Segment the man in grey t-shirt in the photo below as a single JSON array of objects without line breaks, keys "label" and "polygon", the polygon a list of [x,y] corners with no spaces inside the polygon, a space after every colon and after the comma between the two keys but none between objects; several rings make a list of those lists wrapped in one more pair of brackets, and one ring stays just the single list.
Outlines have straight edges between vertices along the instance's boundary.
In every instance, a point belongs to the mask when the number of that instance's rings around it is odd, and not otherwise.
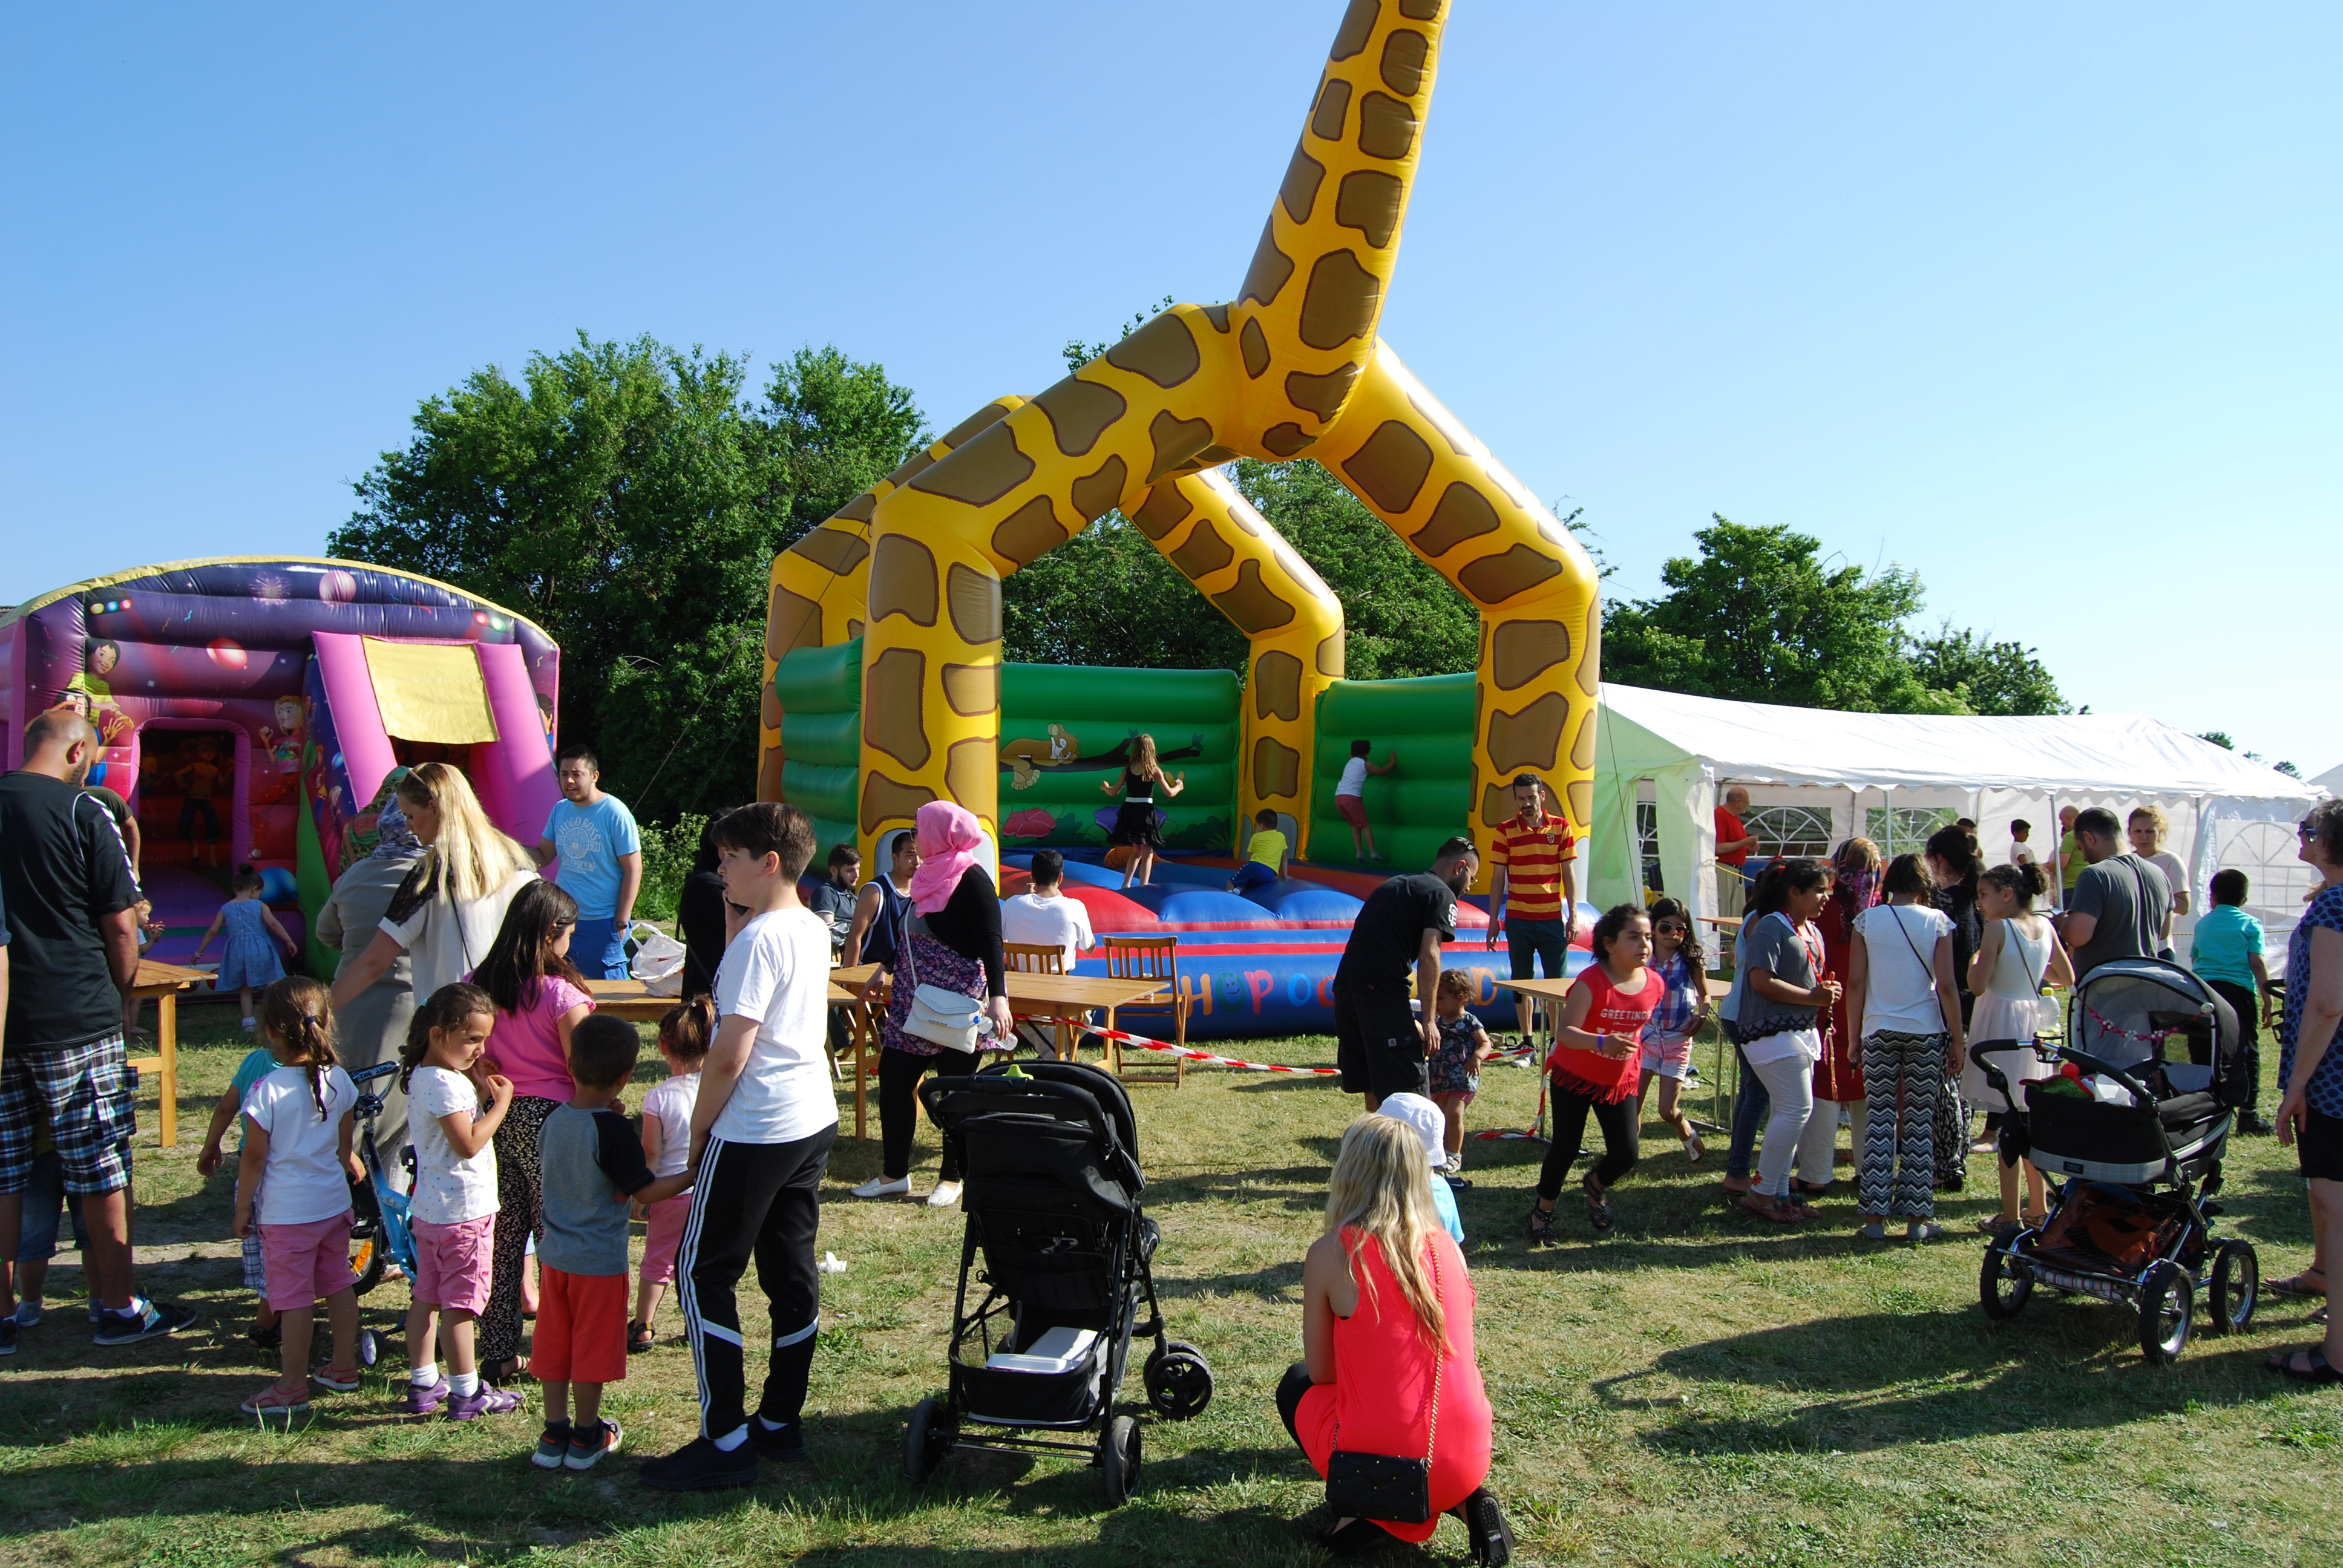
[{"label": "man in grey t-shirt", "polygon": [[2123,829],[2112,811],[2094,807],[2077,815],[2074,829],[2075,843],[2087,863],[2069,893],[2065,914],[2056,920],[2060,935],[2073,953],[2077,980],[2115,958],[2156,957],[2172,905],[2171,891],[2161,869],[2133,853],[2120,853]]}]

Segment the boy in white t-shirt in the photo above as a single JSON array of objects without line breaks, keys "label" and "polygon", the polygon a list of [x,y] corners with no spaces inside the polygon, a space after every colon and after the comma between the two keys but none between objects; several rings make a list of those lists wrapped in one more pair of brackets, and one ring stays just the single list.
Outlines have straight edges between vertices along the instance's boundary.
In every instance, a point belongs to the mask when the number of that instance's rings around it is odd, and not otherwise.
[{"label": "boy in white t-shirt", "polygon": [[[1060,948],[1065,973],[1073,974],[1080,950],[1098,946],[1084,904],[1062,894],[1063,858],[1055,850],[1044,849],[1035,852],[1031,864],[1031,890],[1003,900],[1001,918],[1004,941]],[[1019,1036],[1036,1050],[1054,1054],[1055,1043],[1050,1031],[1028,1020],[1017,1025]]]},{"label": "boy in white t-shirt", "polygon": [[[829,927],[799,901],[795,888],[816,847],[811,821],[795,807],[763,801],[729,812],[712,829],[728,900],[749,915],[728,947],[716,976],[717,1032],[701,1068],[687,1167],[697,1173],[677,1278],[701,1396],[702,1432],[684,1448],[640,1467],[645,1483],[673,1492],[753,1484],[760,1453],[789,1463],[806,1458],[800,1419],[819,1326],[820,1286],[815,1251],[820,1183],[839,1119],[826,1048],[825,1017],[830,966]],[[749,1413],[736,1284],[753,1259],[767,1293],[772,1336],[759,1410]]]}]

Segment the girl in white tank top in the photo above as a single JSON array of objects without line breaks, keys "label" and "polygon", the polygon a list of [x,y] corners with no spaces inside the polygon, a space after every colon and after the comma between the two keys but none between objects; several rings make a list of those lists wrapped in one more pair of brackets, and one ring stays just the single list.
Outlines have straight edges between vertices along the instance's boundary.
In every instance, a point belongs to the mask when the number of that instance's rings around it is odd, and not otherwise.
[{"label": "girl in white tank top", "polygon": [[[1979,880],[1978,909],[1986,928],[1969,978],[1976,1000],[1969,1036],[1972,1056],[1962,1075],[1964,1101],[1992,1113],[2009,1110],[2000,1094],[1990,1088],[1973,1052],[1978,1044],[2012,1040],[2026,1042],[2056,1027],[2056,1004],[2040,995],[2044,985],[2068,986],[2074,981],[2070,960],[2047,921],[2033,912],[2032,900],[2046,888],[2046,878],[2036,863],[1991,868]],[[2030,1051],[2001,1051],[1991,1060],[2022,1100],[2024,1084],[2048,1077],[2055,1070]],[[2017,1170],[2000,1164],[2001,1211],[1997,1223],[2018,1223]],[[2039,1220],[2046,1210],[2041,1174],[2029,1161],[2025,1164],[2029,1223]]]}]

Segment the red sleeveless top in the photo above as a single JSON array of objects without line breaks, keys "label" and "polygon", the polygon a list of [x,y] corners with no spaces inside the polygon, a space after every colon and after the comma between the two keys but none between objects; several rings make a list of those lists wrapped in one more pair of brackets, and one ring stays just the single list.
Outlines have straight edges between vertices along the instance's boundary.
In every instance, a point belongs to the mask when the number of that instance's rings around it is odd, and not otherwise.
[{"label": "red sleeveless top", "polygon": [[1338,1424],[1343,1450],[1417,1458],[1430,1450],[1432,1520],[1417,1524],[1375,1522],[1401,1541],[1422,1542],[1432,1537],[1441,1513],[1460,1503],[1486,1480],[1493,1452],[1493,1417],[1477,1366],[1473,1336],[1474,1293],[1461,1251],[1444,1231],[1426,1235],[1424,1246],[1436,1261],[1448,1352],[1440,1359],[1436,1428],[1432,1418],[1433,1353],[1421,1337],[1416,1318],[1371,1236],[1364,1241],[1355,1259],[1361,1286],[1359,1304],[1350,1319],[1336,1318],[1332,1336],[1338,1382],[1310,1388],[1296,1411],[1295,1427],[1308,1458],[1322,1478],[1328,1467]]},{"label": "red sleeveless top", "polygon": [[[1625,1057],[1614,1060],[1591,1049],[1559,1043],[1548,1058],[1548,1075],[1558,1087],[1601,1102],[1616,1103],[1633,1095],[1639,1081],[1640,1049],[1632,1049]],[[1623,1034],[1638,1040],[1667,988],[1656,972],[1645,967],[1641,992],[1627,994],[1618,989],[1599,962],[1582,970],[1576,983],[1592,991],[1592,1003],[1582,1027],[1589,1033]]]}]

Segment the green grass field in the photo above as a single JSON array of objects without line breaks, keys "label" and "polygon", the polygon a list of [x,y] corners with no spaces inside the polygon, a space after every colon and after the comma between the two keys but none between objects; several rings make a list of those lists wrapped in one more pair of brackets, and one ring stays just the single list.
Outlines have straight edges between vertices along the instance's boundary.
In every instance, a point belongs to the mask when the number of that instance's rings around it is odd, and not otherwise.
[{"label": "green grass field", "polygon": [[[626,1426],[628,1452],[581,1478],[533,1470],[534,1410],[475,1424],[410,1423],[394,1412],[395,1354],[357,1395],[324,1395],[291,1432],[261,1432],[234,1408],[271,1370],[239,1337],[249,1311],[231,1257],[142,1267],[144,1283],[204,1312],[197,1332],[128,1351],[97,1352],[80,1325],[79,1273],[59,1271],[45,1320],[0,1369],[0,1558],[45,1565],[427,1563],[757,1563],[1284,1564],[1320,1561],[1321,1490],[1277,1422],[1270,1390],[1299,1346],[1299,1257],[1317,1228],[1327,1164],[1356,1103],[1320,1081],[1201,1069],[1181,1089],[1135,1088],[1151,1211],[1164,1229],[1156,1277],[1174,1333],[1202,1347],[1218,1379],[1212,1408],[1185,1425],[1144,1418],[1145,1465],[1133,1503],[1106,1511],[1097,1473],[1075,1462],[959,1453],[919,1490],[900,1480],[901,1422],[912,1402],[939,1388],[960,1227],[958,1213],[852,1201],[845,1188],[877,1171],[876,1143],[840,1142],[820,1241],[850,1266],[828,1281],[805,1468],[769,1467],[754,1493],[675,1499],[639,1486],[634,1457],[679,1445],[696,1428],[689,1364],[673,1314],[606,1406]],[[1824,1199],[1825,1223],[1788,1234],[1729,1210],[1715,1197],[1715,1162],[1694,1169],[1663,1134],[1617,1196],[1618,1231],[1598,1242],[1567,1196],[1561,1248],[1530,1254],[1521,1231],[1540,1145],[1476,1142],[1460,1206],[1472,1237],[1480,1355],[1499,1422],[1495,1485],[1532,1563],[1680,1564],[2328,1563],[2343,1540],[2334,1475],[2343,1440],[2343,1397],[2289,1385],[2260,1369],[2268,1349],[2313,1338],[2303,1303],[2270,1299],[2249,1335],[2199,1339],[2175,1368],[2143,1366],[2130,1312],[2097,1303],[2038,1299],[2016,1323],[1990,1324],[1976,1307],[1975,1219],[1989,1211],[1990,1165],[1975,1156],[1970,1191],[1944,1205],[1956,1236],[1926,1249],[1858,1241],[1847,1195]],[[231,1188],[192,1169],[209,1105],[249,1042],[207,1005],[188,1009],[178,1150],[155,1150],[150,1088],[136,1185],[141,1246],[224,1241]],[[2268,1139],[2234,1144],[2225,1230],[2255,1241],[2268,1278],[2308,1261],[2300,1184]],[[1493,1070],[1473,1124],[1525,1125],[1536,1089],[1528,1071]],[[1447,1521],[1425,1552],[1390,1548],[1383,1560],[1465,1561],[1463,1529]],[[1326,1062],[1331,1040],[1246,1044],[1254,1059]],[[368,1322],[389,1329],[406,1303],[396,1283],[365,1300]],[[934,1140],[922,1137],[919,1187],[933,1175]]]}]

